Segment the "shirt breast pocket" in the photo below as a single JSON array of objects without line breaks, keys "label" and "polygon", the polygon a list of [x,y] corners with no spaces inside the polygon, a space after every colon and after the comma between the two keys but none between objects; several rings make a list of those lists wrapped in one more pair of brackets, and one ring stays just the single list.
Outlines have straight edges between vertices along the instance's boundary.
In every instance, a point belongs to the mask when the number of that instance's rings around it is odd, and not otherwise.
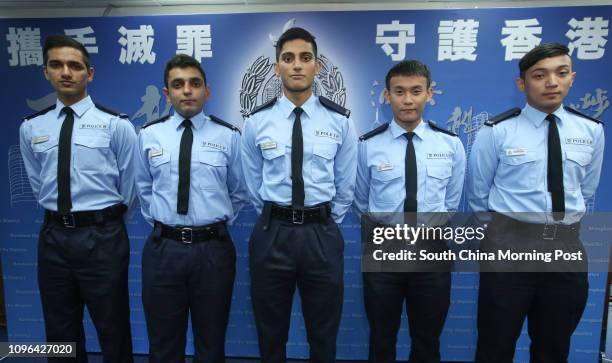
[{"label": "shirt breast pocket", "polygon": [[226,188],[227,158],[223,152],[214,150],[215,151],[207,151],[199,151],[199,162],[198,169],[195,175],[200,178],[200,189],[216,189],[220,187]]},{"label": "shirt breast pocket", "polygon": [[313,144],[313,154],[311,168],[311,173],[313,181],[317,182],[330,181],[334,181],[334,160],[338,146],[334,143],[324,144],[318,143],[320,144]]},{"label": "shirt breast pocket", "polygon": [[42,167],[41,176],[52,175],[56,175],[57,171],[57,160],[58,142],[57,138],[53,138],[41,143],[32,144],[32,149],[35,157],[38,161]]},{"label": "shirt breast pocket", "polygon": [[543,175],[541,170],[537,167],[542,163],[538,162],[538,156],[532,152],[522,155],[509,156],[505,154],[501,156],[501,162],[495,179],[495,183],[502,187],[512,190],[531,190],[535,189],[538,176]]},{"label": "shirt breast pocket", "polygon": [[372,179],[370,196],[374,201],[388,203],[396,202],[401,199],[404,194],[405,196],[405,186],[403,176],[403,170],[399,168],[395,168],[387,170],[379,170],[376,168],[371,172]]},{"label": "shirt breast pocket", "polygon": [[110,150],[110,138],[106,137],[101,137],[77,136],[74,141],[75,147],[74,153],[75,161],[75,168],[81,171],[96,171],[102,173],[106,172],[108,166],[115,163],[114,158]]},{"label": "shirt breast pocket", "polygon": [[153,177],[153,183],[152,188],[157,191],[162,190],[169,190],[171,183],[171,173],[170,169],[171,163],[171,154],[164,149],[163,154],[151,157],[149,157],[150,172]]},{"label": "shirt breast pocket", "polygon": [[589,151],[581,151],[569,150],[565,152],[564,179],[564,188],[568,190],[575,190],[579,189],[586,173],[586,169],[592,160],[592,153]]},{"label": "shirt breast pocket", "polygon": [[425,200],[428,203],[438,203],[444,201],[446,192],[446,188],[450,180],[452,173],[452,168],[450,164],[445,166],[427,166],[426,171],[427,177],[426,181]]},{"label": "shirt breast pocket", "polygon": [[277,147],[270,149],[261,150],[264,161],[263,172],[263,177],[264,181],[273,182],[278,182],[284,180],[288,176],[286,158],[286,150],[284,144],[277,144]]}]

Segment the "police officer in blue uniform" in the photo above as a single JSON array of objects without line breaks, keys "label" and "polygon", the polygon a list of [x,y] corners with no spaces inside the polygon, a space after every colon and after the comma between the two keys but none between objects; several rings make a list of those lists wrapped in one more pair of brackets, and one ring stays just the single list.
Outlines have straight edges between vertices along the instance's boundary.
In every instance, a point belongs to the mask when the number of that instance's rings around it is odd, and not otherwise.
[{"label": "police officer in blue uniform", "polygon": [[[579,224],[587,205],[593,198],[600,178],[604,145],[604,136],[602,123],[562,104],[575,78],[567,46],[555,43],[538,45],[519,61],[520,77],[517,81],[518,88],[526,94],[527,103],[523,109],[512,109],[486,122],[477,135],[469,161],[468,200],[470,208],[477,212],[495,211],[489,226],[484,245],[537,246],[558,246],[565,249],[583,250],[579,237]],[[481,272],[479,292],[477,362],[512,362],[515,350],[515,345],[526,317],[531,341],[530,362],[567,362],[571,338],[584,310],[588,293],[586,261],[580,271],[532,272]]]},{"label": "police officer in blue uniform", "polygon": [[[369,238],[372,227],[389,225],[400,220],[404,220],[428,224],[448,219],[447,212],[456,212],[461,196],[466,164],[464,147],[456,134],[439,127],[433,121],[423,122],[422,115],[426,104],[432,97],[431,76],[427,65],[415,60],[400,62],[390,69],[386,77],[385,99],[390,103],[393,114],[393,121],[382,125],[359,138],[357,180],[355,195],[355,205],[362,216],[362,238]],[[449,269],[430,270],[426,263],[406,271],[396,271],[383,265],[379,272],[364,272],[364,294],[366,311],[370,327],[369,362],[395,362],[397,334],[405,301],[412,342],[409,362],[440,362],[439,339],[450,303],[451,278]],[[416,242],[415,246],[429,250],[446,249],[445,241],[423,240]],[[397,216],[405,214],[414,218],[394,218],[393,213]]]},{"label": "police officer in blue uniform", "polygon": [[251,279],[251,293],[262,362],[285,362],[286,348],[293,295],[297,284],[302,300],[302,308],[310,349],[310,360],[316,362],[335,362],[336,339],[340,321],[343,298],[343,258],[344,242],[338,227],[353,201],[356,166],[356,153],[357,139],[349,111],[327,99],[313,95],[313,81],[320,68],[317,58],[317,47],[314,37],[303,28],[291,28],[280,37],[276,46],[277,63],[274,68],[283,85],[283,97],[273,99],[256,109],[245,122],[242,144],[242,163],[250,198],[260,215],[251,236],[249,252]]},{"label": "police officer in blue uniform", "polygon": [[[94,71],[90,64],[89,55],[83,45],[64,35],[51,35],[46,39],[43,51],[45,76],[58,94],[56,104],[25,119],[20,128],[20,147],[34,196],[45,210],[45,218],[39,235],[38,252],[38,280],[48,342],[76,342],[76,362],[87,362],[83,321],[84,306],[86,306],[96,328],[105,363],[133,362],[130,326],[127,278],[129,258],[129,242],[123,219],[124,214],[135,198],[134,177],[132,163],[136,142],[136,134],[134,128],[125,115],[114,112],[93,102],[87,91],[87,84],[93,80]],[[49,358],[49,362],[64,361],[57,358]]]},{"label": "police officer in blue uniform", "polygon": [[194,362],[225,362],[224,346],[235,273],[235,248],[227,227],[247,200],[240,160],[240,132],[236,127],[214,116],[203,114],[203,106],[210,94],[204,71],[198,61],[190,56],[178,54],[167,62],[164,75],[164,93],[175,109],[175,114],[145,124],[139,134],[139,147],[136,158],[136,179],[143,216],[154,228],[143,249],[142,264],[143,288],[142,297],[149,338],[149,361],[153,363],[176,363],[185,361],[185,347],[188,315],[191,314],[195,353]]}]

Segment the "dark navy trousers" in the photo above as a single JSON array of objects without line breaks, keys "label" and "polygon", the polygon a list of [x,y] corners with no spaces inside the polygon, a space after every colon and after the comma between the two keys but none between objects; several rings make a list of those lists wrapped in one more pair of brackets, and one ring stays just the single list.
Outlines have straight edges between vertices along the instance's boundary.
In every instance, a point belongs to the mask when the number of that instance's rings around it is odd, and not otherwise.
[{"label": "dark navy trousers", "polygon": [[337,225],[330,216],[324,216],[320,221],[301,225],[269,217],[269,207],[266,207],[256,223],[250,239],[249,251],[251,279],[251,294],[258,336],[261,361],[265,363],[276,363],[285,362],[288,336],[293,297],[296,287],[299,291],[310,351],[310,362],[335,362],[336,348],[336,339],[340,323],[343,298],[343,266],[344,240]]}]

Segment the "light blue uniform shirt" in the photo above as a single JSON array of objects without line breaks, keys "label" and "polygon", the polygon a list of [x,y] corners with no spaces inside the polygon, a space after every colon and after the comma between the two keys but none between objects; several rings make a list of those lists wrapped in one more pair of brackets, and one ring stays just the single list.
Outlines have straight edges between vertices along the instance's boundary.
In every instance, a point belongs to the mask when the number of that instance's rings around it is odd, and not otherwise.
[{"label": "light blue uniform shirt", "polygon": [[[404,135],[406,131],[394,120],[385,131],[359,142],[357,180],[355,196],[355,205],[360,213],[375,212],[386,212],[403,213],[406,193],[405,184],[405,157],[408,141]],[[413,143],[415,150],[417,166],[417,213],[436,212],[453,212],[457,210],[461,197],[465,173],[466,160],[464,148],[459,138],[434,129],[429,123],[421,121],[414,131]]]},{"label": "light blue uniform shirt", "polygon": [[[357,139],[352,119],[323,106],[318,98],[313,95],[301,107],[304,111],[301,116],[304,151],[303,156],[303,173],[306,207],[331,201],[333,219],[339,224],[353,202],[357,159]],[[275,104],[252,115],[245,122],[242,143],[242,156],[243,168],[250,196],[257,211],[261,213],[264,201],[269,201],[281,205],[291,205],[292,182],[291,177],[292,128],[295,117],[293,111],[296,106],[283,95]]]},{"label": "light blue uniform shirt", "polygon": [[[467,195],[470,209],[474,211],[493,211],[506,214],[513,218],[532,223],[556,223],[552,217],[552,199],[547,187],[547,159],[548,121],[544,118],[548,115],[527,104],[518,116],[500,122],[492,126],[483,126],[479,131],[470,155]],[[600,178],[604,147],[604,134],[602,125],[572,113],[561,107],[554,112],[557,120],[562,152],[566,214],[562,224],[569,224],[579,221],[585,211],[585,206],[594,196]],[[516,212],[522,214],[509,214]]]},{"label": "light blue uniform shirt", "polygon": [[[74,124],[72,136],[70,180],[71,188],[72,212],[99,210],[118,203],[126,204],[128,208],[132,206],[136,196],[134,182],[133,154],[136,149],[136,135],[133,125],[126,119],[98,108],[89,96],[70,106],[74,112]],[[57,171],[59,134],[66,115],[61,111],[64,105],[58,100],[53,108],[25,120],[20,127],[20,147],[26,169],[34,195],[42,207],[48,210],[57,211]]]},{"label": "light blue uniform shirt", "polygon": [[152,124],[141,129],[138,137],[139,147],[136,158],[136,184],[138,188],[142,214],[151,225],[155,220],[170,226],[201,226],[225,220],[231,222],[235,217],[247,198],[240,162],[240,131],[216,123],[202,113],[191,118],[193,135],[188,215],[177,214],[178,179],[180,142],[184,128],[181,124],[185,119],[176,113],[164,121]]}]

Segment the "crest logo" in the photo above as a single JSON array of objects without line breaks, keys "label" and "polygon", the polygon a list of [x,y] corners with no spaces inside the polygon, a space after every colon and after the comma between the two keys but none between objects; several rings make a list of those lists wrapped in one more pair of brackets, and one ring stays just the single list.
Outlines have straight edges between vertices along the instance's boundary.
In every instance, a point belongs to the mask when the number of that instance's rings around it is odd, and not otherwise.
[{"label": "crest logo", "polygon": [[[274,57],[259,56],[251,65],[247,70],[243,77],[240,92],[240,100],[241,114],[245,119],[255,107],[264,103],[275,97],[280,97],[282,94],[282,80],[273,72],[274,64]],[[315,77],[313,85],[313,92],[315,96],[324,96],[328,98],[341,106],[345,106],[346,100],[346,90],[344,83],[343,75],[330,59],[323,54],[319,54],[318,57],[321,67],[319,74]],[[295,19],[292,19],[285,23],[281,34],[290,28],[294,27]],[[270,34],[269,39],[275,47],[278,38]]]}]

